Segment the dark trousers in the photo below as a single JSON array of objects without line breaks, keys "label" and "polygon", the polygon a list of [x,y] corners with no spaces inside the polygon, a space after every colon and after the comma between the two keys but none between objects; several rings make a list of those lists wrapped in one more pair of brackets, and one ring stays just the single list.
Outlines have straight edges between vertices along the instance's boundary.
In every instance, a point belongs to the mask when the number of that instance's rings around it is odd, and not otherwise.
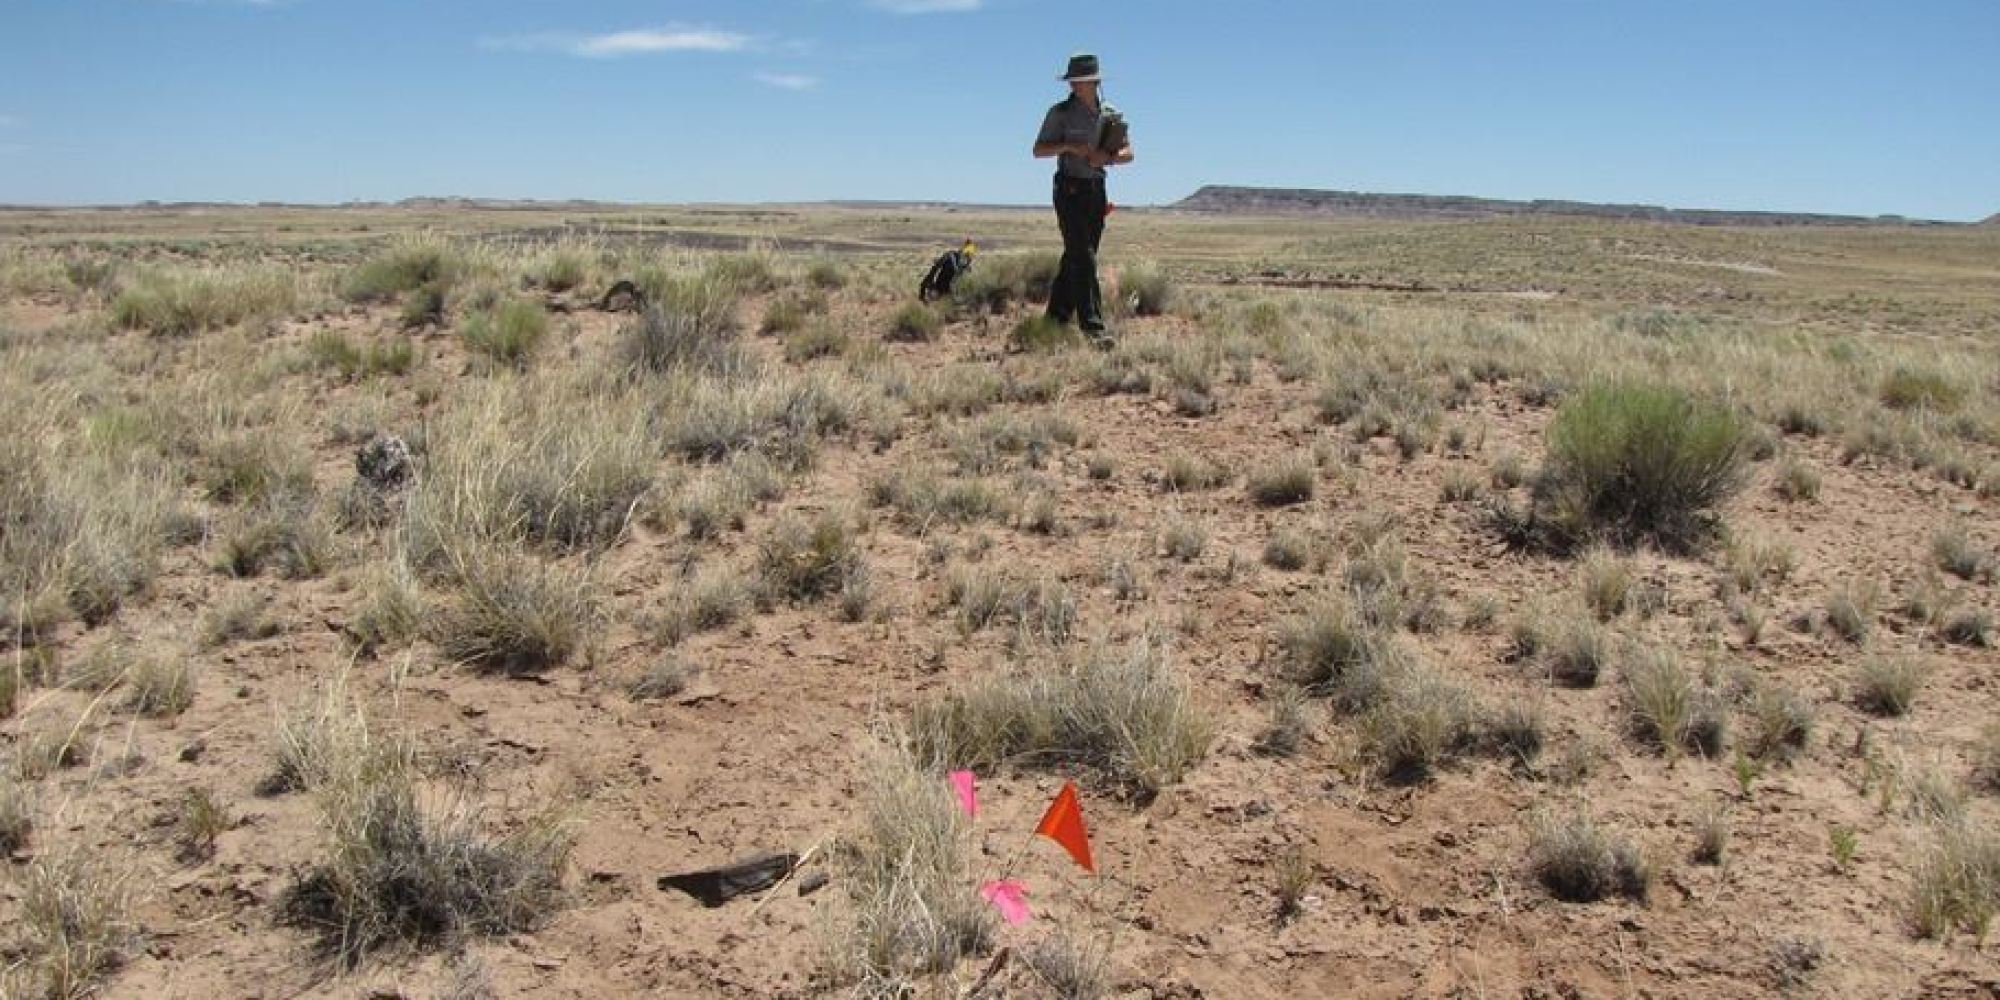
[{"label": "dark trousers", "polygon": [[1105,329],[1098,273],[1097,254],[1105,226],[1107,198],[1104,181],[1058,176],[1055,181],[1054,202],[1064,246],[1058,274],[1051,288],[1046,314],[1052,319],[1066,323],[1074,317],[1085,332],[1099,332]]}]

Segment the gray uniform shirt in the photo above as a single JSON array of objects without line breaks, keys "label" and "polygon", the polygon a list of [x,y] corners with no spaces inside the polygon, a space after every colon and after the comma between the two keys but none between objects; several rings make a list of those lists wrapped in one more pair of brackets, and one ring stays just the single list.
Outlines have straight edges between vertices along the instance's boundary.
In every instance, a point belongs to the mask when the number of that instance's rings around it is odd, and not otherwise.
[{"label": "gray uniform shirt", "polygon": [[[1095,146],[1099,141],[1104,120],[1108,116],[1119,114],[1111,104],[1100,101],[1100,109],[1093,111],[1079,98],[1073,95],[1049,109],[1041,128],[1036,143],[1083,143]],[[1107,173],[1103,168],[1094,166],[1086,159],[1065,153],[1059,157],[1058,175],[1083,179],[1104,179]]]}]

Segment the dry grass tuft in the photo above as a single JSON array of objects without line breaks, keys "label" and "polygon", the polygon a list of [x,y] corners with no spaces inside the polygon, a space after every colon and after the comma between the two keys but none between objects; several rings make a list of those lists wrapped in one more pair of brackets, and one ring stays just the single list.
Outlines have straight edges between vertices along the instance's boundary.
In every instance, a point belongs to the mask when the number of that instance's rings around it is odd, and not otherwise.
[{"label": "dry grass tuft", "polygon": [[533,674],[564,664],[582,649],[598,614],[596,589],[587,572],[504,550],[486,550],[454,564],[455,591],[444,603],[430,628],[430,636],[445,657],[485,670],[511,674]]},{"label": "dry grass tuft", "polygon": [[1623,700],[1634,735],[1672,757],[1685,747],[1710,757],[1720,754],[1726,732],[1726,717],[1720,696],[1699,683],[1682,665],[1677,655],[1665,649],[1635,649],[1623,668]]},{"label": "dry grass tuft", "polygon": [[861,799],[862,819],[859,829],[843,839],[836,853],[850,908],[830,944],[830,961],[837,976],[853,983],[857,996],[885,998],[910,995],[918,978],[950,970],[964,957],[981,954],[991,947],[997,929],[992,910],[975,892],[974,839],[944,780],[904,749],[878,751],[868,762]]},{"label": "dry grass tuft", "polygon": [[1580,811],[1564,816],[1538,816],[1530,826],[1529,866],[1535,877],[1560,900],[1583,903],[1592,902],[1617,894],[1643,903],[1648,898],[1655,875],[1652,866],[1630,841],[1602,831],[1588,815]]},{"label": "dry grass tuft", "polygon": [[1013,764],[1040,767],[1078,764],[1098,768],[1115,781],[1146,796],[1178,781],[1206,755],[1214,732],[1210,719],[1194,704],[1191,692],[1158,640],[1140,640],[1123,650],[1095,646],[1071,658],[1064,666],[1013,677],[990,679],[946,700],[919,707],[910,725],[911,736],[921,758],[951,765],[988,768]]},{"label": "dry grass tuft", "polygon": [[22,875],[18,914],[23,954],[9,971],[14,985],[25,986],[20,995],[51,1000],[80,1000],[95,993],[100,982],[125,963],[138,943],[138,930],[130,915],[133,900],[131,879],[102,858],[78,849],[68,849],[30,861]]},{"label": "dry grass tuft", "polygon": [[1996,914],[2000,912],[2000,836],[1990,827],[1962,818],[1937,825],[1931,842],[1917,859],[1912,906],[1913,922],[1919,934],[1927,938],[1946,938],[1955,931],[1965,931],[1982,941],[1990,931]]},{"label": "dry grass tuft", "polygon": [[1930,671],[1929,666],[1921,660],[1912,656],[1884,653],[1869,653],[1864,655],[1856,670],[1855,687],[1855,702],[1866,711],[1880,716],[1896,717],[1908,714]]}]

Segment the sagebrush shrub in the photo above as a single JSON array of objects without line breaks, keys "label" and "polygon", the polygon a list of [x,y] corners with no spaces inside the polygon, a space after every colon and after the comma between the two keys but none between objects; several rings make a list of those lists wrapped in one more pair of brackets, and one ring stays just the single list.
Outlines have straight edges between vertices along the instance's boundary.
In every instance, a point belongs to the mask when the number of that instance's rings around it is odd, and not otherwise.
[{"label": "sagebrush shrub", "polygon": [[1656,386],[1613,384],[1589,388],[1564,401],[1547,433],[1548,458],[1536,485],[1537,509],[1549,542],[1568,548],[1594,539],[1621,545],[1650,541],[1672,549],[1686,549],[1709,537],[1716,525],[1717,507],[1742,487],[1746,464],[1747,435],[1744,420],[1731,411],[1699,402],[1680,390]]}]

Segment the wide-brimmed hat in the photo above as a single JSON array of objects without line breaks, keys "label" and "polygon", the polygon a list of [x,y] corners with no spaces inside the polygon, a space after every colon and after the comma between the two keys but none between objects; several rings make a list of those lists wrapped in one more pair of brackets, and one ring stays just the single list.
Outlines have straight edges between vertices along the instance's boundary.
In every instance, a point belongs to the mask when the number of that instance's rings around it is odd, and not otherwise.
[{"label": "wide-brimmed hat", "polygon": [[1066,82],[1099,82],[1101,78],[1100,62],[1096,54],[1078,53],[1070,57],[1066,71],[1059,79]]}]

